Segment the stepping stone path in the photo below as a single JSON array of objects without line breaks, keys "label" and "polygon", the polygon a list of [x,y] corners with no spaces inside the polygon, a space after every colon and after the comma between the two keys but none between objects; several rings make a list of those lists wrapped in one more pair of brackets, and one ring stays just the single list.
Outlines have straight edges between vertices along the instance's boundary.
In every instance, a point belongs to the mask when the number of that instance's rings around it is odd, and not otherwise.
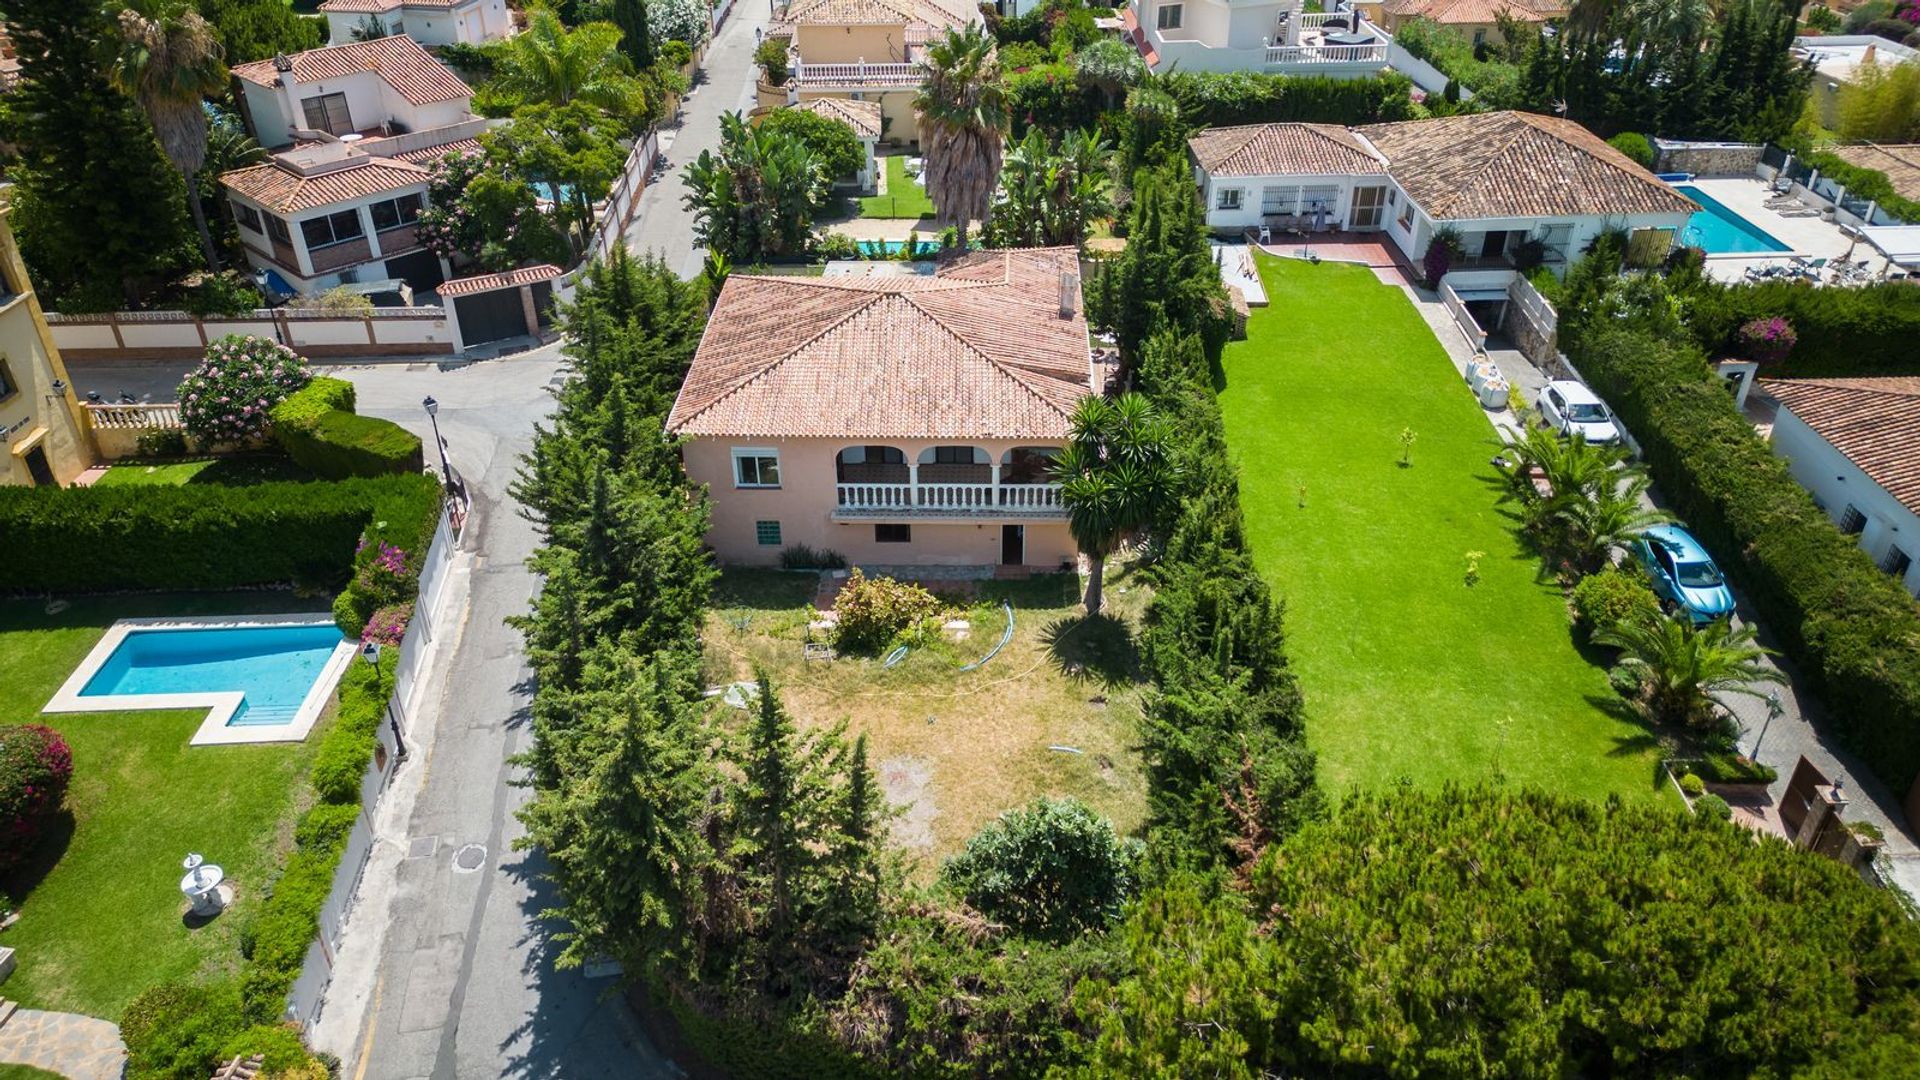
[{"label": "stepping stone path", "polygon": [[117,1026],[109,1021],[78,1014],[19,1009],[9,1002],[0,1002],[0,1063],[29,1065],[59,1074],[71,1080],[117,1080],[123,1075],[127,1054]]}]

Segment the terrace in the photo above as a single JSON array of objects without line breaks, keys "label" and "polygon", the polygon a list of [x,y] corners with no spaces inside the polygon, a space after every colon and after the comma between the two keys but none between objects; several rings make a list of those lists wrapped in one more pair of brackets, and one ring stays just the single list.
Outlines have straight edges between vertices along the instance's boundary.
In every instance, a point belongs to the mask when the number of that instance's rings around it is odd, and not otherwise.
[{"label": "terrace", "polygon": [[990,451],[970,446],[927,447],[909,464],[904,452],[893,446],[865,446],[844,448],[835,458],[836,488],[835,521],[876,517],[977,515],[1065,518],[1058,485],[1047,481],[1049,467],[1056,450],[1050,447],[1018,447],[1008,450],[995,465]]},{"label": "terrace", "polygon": [[1365,16],[1347,12],[1306,14],[1282,9],[1269,25],[1252,26],[1247,19],[1263,17],[1263,11],[1229,9],[1224,19],[1202,19],[1198,9],[1190,20],[1175,14],[1163,19],[1159,12],[1177,10],[1179,5],[1142,3],[1134,22],[1135,43],[1156,71],[1172,68],[1193,71],[1261,71],[1277,74],[1353,75],[1373,73],[1388,67],[1392,38],[1383,28],[1366,22]]}]

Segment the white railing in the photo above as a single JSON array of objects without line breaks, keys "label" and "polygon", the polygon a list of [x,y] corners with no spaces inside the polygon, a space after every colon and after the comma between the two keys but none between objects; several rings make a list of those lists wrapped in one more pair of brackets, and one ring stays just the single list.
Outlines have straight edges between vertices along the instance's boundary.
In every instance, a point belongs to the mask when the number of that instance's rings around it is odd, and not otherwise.
[{"label": "white railing", "polygon": [[183,429],[178,403],[152,404],[90,404],[86,405],[94,427],[104,429]]},{"label": "white railing", "polygon": [[837,485],[837,509],[843,512],[888,512],[1057,514],[1064,512],[1058,484],[965,484],[841,483]]},{"label": "white railing", "polygon": [[1265,51],[1265,62],[1270,65],[1301,64],[1385,63],[1388,45],[1382,41],[1364,45],[1340,45],[1268,46]]},{"label": "white railing", "polygon": [[1310,13],[1299,16],[1300,24],[1303,28],[1318,28],[1333,20],[1341,20],[1343,26],[1350,26],[1352,17],[1350,13],[1340,12],[1342,13]]},{"label": "white railing", "polygon": [[921,65],[914,63],[803,63],[794,64],[792,79],[795,84],[814,86],[846,85],[859,86],[916,86],[920,83],[923,71]]}]

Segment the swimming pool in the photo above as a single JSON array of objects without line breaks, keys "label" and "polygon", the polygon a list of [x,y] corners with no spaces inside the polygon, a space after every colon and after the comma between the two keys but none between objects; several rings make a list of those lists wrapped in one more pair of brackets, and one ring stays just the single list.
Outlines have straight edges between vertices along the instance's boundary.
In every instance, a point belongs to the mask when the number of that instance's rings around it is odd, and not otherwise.
[{"label": "swimming pool", "polygon": [[[906,241],[898,240],[864,240],[859,242],[858,250],[862,258],[874,258],[896,256],[903,252],[906,246]],[[941,243],[937,240],[916,240],[913,255],[932,258],[941,250]]]},{"label": "swimming pool", "polygon": [[1674,189],[1700,205],[1702,209],[1691,216],[1682,233],[1681,243],[1701,248],[1709,254],[1774,253],[1790,251],[1789,247],[1692,185],[1676,184]]},{"label": "swimming pool", "polygon": [[192,740],[193,744],[302,740],[324,707],[338,678],[357,651],[356,644],[344,638],[331,619],[311,614],[186,622],[178,620],[123,620],[116,622],[46,707],[50,712],[190,708],[211,710]]}]

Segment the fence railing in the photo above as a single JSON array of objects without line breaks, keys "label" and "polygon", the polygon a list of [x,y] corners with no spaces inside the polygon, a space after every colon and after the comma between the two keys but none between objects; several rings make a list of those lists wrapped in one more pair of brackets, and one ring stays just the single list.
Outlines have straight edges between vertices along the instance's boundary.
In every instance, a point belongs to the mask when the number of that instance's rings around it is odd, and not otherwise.
[{"label": "fence railing", "polygon": [[857,63],[799,63],[794,66],[792,77],[796,84],[812,86],[846,85],[861,86],[918,86],[924,70],[921,65],[914,63]]},{"label": "fence railing", "polygon": [[1354,63],[1385,63],[1389,46],[1382,41],[1365,45],[1270,46],[1265,49],[1265,63],[1270,64],[1331,64]]},{"label": "fence railing", "polygon": [[160,404],[89,404],[85,406],[95,429],[114,430],[184,429],[178,403]]},{"label": "fence railing", "polygon": [[586,255],[587,260],[608,257],[615,247],[623,244],[626,231],[632,220],[650,176],[659,145],[657,132],[649,131],[645,138],[638,140],[631,149],[602,207],[588,241]]},{"label": "fence railing", "polygon": [[842,512],[895,512],[918,511],[938,513],[975,512],[992,514],[1013,513],[1056,514],[1064,512],[1059,486],[1051,484],[931,483],[909,484],[873,483],[842,483],[837,485],[837,507]]}]

